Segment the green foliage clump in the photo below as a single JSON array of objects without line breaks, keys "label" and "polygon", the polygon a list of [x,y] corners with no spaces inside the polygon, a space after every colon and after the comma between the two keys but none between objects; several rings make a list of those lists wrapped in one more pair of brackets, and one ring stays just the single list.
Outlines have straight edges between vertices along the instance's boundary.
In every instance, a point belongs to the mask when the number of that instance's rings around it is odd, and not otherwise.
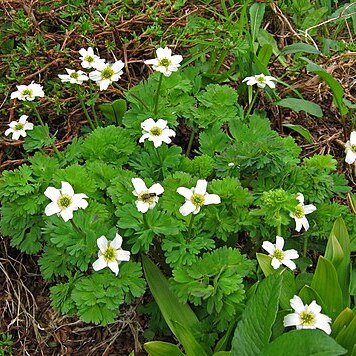
[{"label": "green foliage clump", "polygon": [[200,155],[202,156],[197,156],[193,158],[195,159],[190,159],[185,157],[182,161],[180,168],[180,170],[187,172],[194,176],[200,177],[201,179],[205,179],[212,175],[214,170],[214,160],[211,156],[207,155]]},{"label": "green foliage clump", "polygon": [[244,301],[245,295],[243,282],[243,278],[251,274],[254,269],[254,263],[239,253],[239,250],[225,247],[222,247],[210,253],[205,253],[202,257],[197,259],[193,265],[188,268],[178,267],[173,270],[173,288],[182,303],[189,301],[195,305],[204,307],[208,314],[216,314],[214,319],[218,330],[223,330],[227,328],[231,320],[235,317],[238,306]]}]

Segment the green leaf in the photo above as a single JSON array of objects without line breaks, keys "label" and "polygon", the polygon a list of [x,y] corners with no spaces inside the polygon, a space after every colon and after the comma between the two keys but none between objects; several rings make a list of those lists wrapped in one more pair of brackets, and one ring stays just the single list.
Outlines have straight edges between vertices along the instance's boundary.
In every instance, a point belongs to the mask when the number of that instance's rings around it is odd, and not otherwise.
[{"label": "green leaf", "polygon": [[356,314],[351,309],[347,307],[339,314],[335,320],[332,325],[332,331],[331,336],[335,337],[345,328],[349,325],[354,318]]},{"label": "green leaf", "polygon": [[275,102],[273,103],[277,105],[284,107],[289,108],[297,112],[302,111],[314,116],[319,117],[319,118],[323,116],[323,113],[319,105],[307,100],[295,98],[286,98]]},{"label": "green leaf", "polygon": [[265,276],[266,277],[267,277],[275,272],[275,269],[271,266],[272,257],[268,255],[260,253],[256,253],[257,260]]},{"label": "green leaf", "polygon": [[284,356],[287,354],[290,356],[310,355],[317,356],[336,356],[345,354],[346,350],[343,348],[333,339],[324,332],[317,330],[293,330],[293,331],[283,334],[263,349],[260,355],[267,356]]},{"label": "green leaf", "polygon": [[281,125],[295,131],[305,138],[308,143],[312,144],[313,142],[313,137],[308,129],[300,125],[288,124]]},{"label": "green leaf", "polygon": [[320,76],[329,86],[333,94],[334,103],[338,108],[342,116],[347,114],[348,113],[348,109],[344,103],[343,101],[344,91],[342,87],[338,81],[330,74],[322,68],[316,64],[305,58],[303,59],[308,62],[307,69],[307,70],[316,74]]},{"label": "green leaf", "polygon": [[262,48],[260,50],[258,56],[258,58],[261,63],[264,67],[267,67],[268,64],[272,54],[272,45],[270,44],[264,44]]},{"label": "green leaf", "polygon": [[255,2],[250,8],[249,12],[250,16],[251,26],[250,24],[251,30],[252,42],[254,42],[256,38],[262,23],[265,11],[265,4],[263,3],[259,3]]},{"label": "green leaf", "polygon": [[342,291],[339,283],[337,273],[332,263],[324,257],[320,256],[318,260],[317,266],[315,272],[312,282],[311,287],[316,291],[323,301],[325,308],[324,312],[333,319],[339,314],[344,307]]},{"label": "green leaf", "polygon": [[[193,354],[206,355],[207,353],[201,345],[197,343],[193,333],[194,329],[198,327],[199,320],[191,309],[188,304],[184,304],[180,303],[177,297],[170,289],[170,285],[158,267],[147,257],[145,255],[142,260],[145,276],[152,294],[156,301],[167,324],[184,348],[187,353],[193,349]],[[184,326],[184,328],[178,326]]]},{"label": "green leaf", "polygon": [[350,323],[340,331],[336,338],[336,341],[347,349],[348,349],[350,355],[356,347],[356,316],[354,316],[354,317]]},{"label": "green leaf", "polygon": [[329,238],[325,253],[325,258],[329,260],[334,266],[337,273],[339,283],[342,290],[343,296],[344,307],[349,306],[350,300],[349,292],[350,280],[350,242],[349,235],[344,221],[340,216],[335,222]]},{"label": "green leaf", "polygon": [[24,148],[27,152],[31,152],[35,150],[36,149],[40,149],[40,148],[49,146],[53,144],[55,140],[55,137],[50,137],[49,133],[49,129],[47,124],[44,125],[46,126],[36,125],[33,130],[29,131],[25,139]]},{"label": "green leaf", "polygon": [[100,110],[109,121],[111,123],[112,123],[116,124],[120,126],[122,124],[122,120],[125,113],[127,109],[127,102],[123,99],[118,99],[110,103],[104,103],[98,106]]},{"label": "green leaf", "polygon": [[232,354],[241,356],[248,355],[262,355],[261,351],[268,345],[272,332],[272,328],[277,316],[279,301],[282,285],[282,278],[279,274],[274,274],[269,276],[264,280],[259,285],[256,293],[249,301],[242,315],[242,319],[237,326],[232,343]]},{"label": "green leaf", "polygon": [[144,344],[144,348],[147,353],[151,356],[184,356],[184,355],[179,349],[176,345],[167,342],[157,341],[152,341]]},{"label": "green leaf", "polygon": [[295,43],[284,47],[281,51],[281,55],[291,54],[303,52],[306,53],[316,54],[320,54],[320,51],[312,45],[304,43]]}]

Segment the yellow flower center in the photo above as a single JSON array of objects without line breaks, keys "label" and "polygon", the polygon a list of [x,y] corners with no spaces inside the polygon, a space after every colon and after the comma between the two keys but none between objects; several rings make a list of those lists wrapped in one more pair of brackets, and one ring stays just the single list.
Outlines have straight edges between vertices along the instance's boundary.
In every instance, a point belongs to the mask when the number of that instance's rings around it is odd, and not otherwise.
[{"label": "yellow flower center", "polygon": [[284,258],[284,252],[282,250],[278,249],[277,248],[274,252],[273,256],[280,261],[282,261]]},{"label": "yellow flower center", "polygon": [[265,78],[261,76],[257,76],[256,79],[256,81],[260,83],[260,84],[264,84],[265,82]]},{"label": "yellow flower center", "polygon": [[172,64],[171,60],[166,58],[162,58],[161,60],[160,58],[158,65],[159,63],[159,66],[167,67]]},{"label": "yellow flower center", "polygon": [[103,254],[104,260],[107,262],[114,262],[116,260],[117,254],[117,250],[110,246],[109,245]]},{"label": "yellow flower center", "polygon": [[159,136],[161,135],[163,130],[161,128],[157,127],[154,127],[151,129],[150,130],[151,135],[155,136]]},{"label": "yellow flower center", "polygon": [[23,129],[24,128],[24,124],[20,123],[17,123],[14,128],[15,131],[19,131]]},{"label": "yellow flower center", "polygon": [[295,208],[294,214],[296,217],[300,219],[301,218],[305,216],[305,212],[303,207],[299,205]]},{"label": "yellow flower center", "polygon": [[204,200],[205,202],[204,196],[200,194],[194,193],[192,196],[191,201],[195,206],[199,207],[204,205]]},{"label": "yellow flower center", "polygon": [[62,195],[58,198],[57,203],[58,205],[61,210],[63,210],[67,208],[71,205],[73,201],[71,197],[68,195]]},{"label": "yellow flower center", "polygon": [[94,57],[89,55],[85,57],[84,56],[84,60],[88,62],[88,63],[92,63],[94,61]]},{"label": "yellow flower center", "polygon": [[356,144],[352,145],[351,144],[351,149],[355,154],[356,152]]},{"label": "yellow flower center", "polygon": [[69,78],[77,79],[79,76],[80,75],[76,72],[71,73],[69,76],[71,77]]},{"label": "yellow flower center", "polygon": [[154,198],[156,195],[155,193],[151,193],[147,191],[140,194],[139,193],[138,200],[142,201],[146,203],[152,204],[154,202]]},{"label": "yellow flower center", "polygon": [[315,323],[315,314],[312,312],[304,311],[299,314],[300,321],[303,326],[313,326]]},{"label": "yellow flower center", "polygon": [[106,67],[106,68],[102,70],[101,75],[102,79],[106,80],[111,78],[115,73],[113,69],[110,67]]},{"label": "yellow flower center", "polygon": [[23,90],[22,93],[23,96],[32,96],[33,93],[31,89],[27,88]]}]

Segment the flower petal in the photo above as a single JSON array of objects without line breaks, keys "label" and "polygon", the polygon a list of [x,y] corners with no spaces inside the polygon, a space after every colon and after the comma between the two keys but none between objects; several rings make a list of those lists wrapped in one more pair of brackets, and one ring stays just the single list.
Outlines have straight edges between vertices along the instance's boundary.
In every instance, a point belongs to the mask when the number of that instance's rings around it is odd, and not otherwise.
[{"label": "flower petal", "polygon": [[119,250],[118,252],[117,250],[117,257],[116,257],[118,261],[129,261],[130,259],[130,251],[123,250]]},{"label": "flower petal", "polygon": [[111,247],[117,250],[117,249],[121,248],[122,242],[123,242],[123,238],[121,237],[122,236],[116,233],[116,235],[114,239],[114,240],[111,241],[110,244]]},{"label": "flower petal", "polygon": [[290,303],[291,307],[296,311],[294,312],[300,313],[305,310],[305,307],[300,297],[296,295],[291,299],[290,298]]},{"label": "flower petal", "polygon": [[156,125],[155,121],[151,118],[149,118],[147,119],[141,123],[141,128],[146,131],[150,131],[155,125],[156,127]]},{"label": "flower petal", "polygon": [[302,206],[304,203],[304,196],[303,194],[298,192],[296,196],[296,198],[300,203]]},{"label": "flower petal", "polygon": [[137,210],[142,213],[146,213],[148,210],[150,206],[151,205],[147,202],[145,202],[138,200],[137,199],[136,204]]},{"label": "flower petal", "polygon": [[185,187],[178,187],[180,188],[176,188],[178,189],[176,190],[178,194],[182,195],[185,199],[190,200],[193,194],[192,190]]},{"label": "flower petal", "polygon": [[284,327],[295,326],[299,325],[300,321],[299,318],[299,314],[297,313],[292,313],[285,316],[283,322]]},{"label": "flower petal", "polygon": [[131,181],[137,194],[141,194],[143,192],[148,190],[145,183],[144,182],[141,178],[132,178]]},{"label": "flower petal", "polygon": [[216,194],[205,194],[204,199],[204,205],[215,204],[220,204],[221,202],[221,201],[220,197]]},{"label": "flower petal", "polygon": [[100,256],[93,264],[92,266],[93,266],[94,271],[98,271],[108,266],[107,265],[107,264],[103,257],[104,256]]},{"label": "flower petal", "polygon": [[308,307],[308,311],[310,311],[314,313],[315,314],[320,314],[321,310],[322,310],[321,306],[317,304],[315,300],[313,300]]},{"label": "flower petal", "polygon": [[179,212],[184,216],[186,216],[190,214],[191,213],[196,211],[196,207],[192,202],[188,201],[187,201],[180,207]]},{"label": "flower petal", "polygon": [[88,196],[82,193],[78,194],[74,194],[73,199],[73,205],[78,208],[85,209],[87,208],[88,204],[88,202],[84,199],[88,198]]},{"label": "flower petal", "polygon": [[309,214],[315,211],[316,210],[318,209],[313,205],[311,204],[308,205],[305,205],[303,206],[305,215],[306,214]]},{"label": "flower petal", "polygon": [[304,215],[300,220],[303,227],[304,227],[304,228],[306,232],[309,228],[309,223],[306,217]]},{"label": "flower petal", "polygon": [[118,262],[116,261],[111,261],[113,262],[108,262],[108,266],[112,271],[113,272],[114,272],[117,277],[119,270]]},{"label": "flower petal", "polygon": [[284,251],[284,255],[285,259],[295,259],[299,258],[299,255],[297,251],[293,249],[288,250]]},{"label": "flower petal", "polygon": [[60,189],[57,189],[53,187],[49,187],[45,190],[44,195],[47,197],[52,200],[52,201],[57,202],[58,198],[60,197],[61,193]]},{"label": "flower petal", "polygon": [[262,248],[266,251],[271,255],[273,255],[275,251],[275,249],[276,249],[274,244],[273,244],[269,241],[264,241],[262,245]]},{"label": "flower petal", "polygon": [[75,211],[71,208],[69,207],[64,210],[63,210],[59,213],[65,222],[66,222],[71,219],[73,218],[73,211]]},{"label": "flower petal", "polygon": [[350,144],[352,145],[356,145],[356,131],[352,131],[350,135]]},{"label": "flower petal", "polygon": [[349,164],[353,164],[355,162],[356,158],[356,153],[355,153],[350,149],[348,149],[346,154],[345,161],[345,162]]},{"label": "flower petal", "polygon": [[331,328],[329,324],[331,322],[331,318],[324,314],[321,314],[317,316],[317,319],[315,323],[315,327],[324,331],[325,333],[330,334],[331,332]]},{"label": "flower petal", "polygon": [[160,119],[156,122],[156,126],[162,129],[162,130],[166,128],[167,126],[167,121],[162,119]]},{"label": "flower petal", "polygon": [[276,249],[283,250],[284,245],[284,241],[283,237],[279,236],[276,236]]},{"label": "flower petal", "polygon": [[274,269],[278,269],[281,265],[281,263],[277,258],[273,257],[271,263],[271,264]]},{"label": "flower petal", "polygon": [[160,195],[164,192],[164,188],[160,185],[162,184],[157,183],[155,184],[154,184],[147,190],[151,193],[155,193],[156,195]]},{"label": "flower petal", "polygon": [[198,180],[195,188],[194,193],[201,194],[201,195],[205,195],[206,194],[207,186],[208,182],[205,180]]},{"label": "flower petal", "polygon": [[62,183],[61,188],[61,193],[66,195],[68,195],[72,197],[74,196],[74,191],[72,187],[68,182],[63,182],[62,180],[61,185]]},{"label": "flower petal", "polygon": [[45,214],[46,216],[50,216],[54,214],[58,214],[61,210],[58,206],[56,202],[52,202],[48,204],[45,209]]},{"label": "flower petal", "polygon": [[103,253],[105,252],[108,246],[108,241],[107,239],[104,235],[100,237],[97,240],[97,245],[100,251]]},{"label": "flower petal", "polygon": [[294,270],[296,269],[296,264],[292,261],[290,259],[286,259],[286,258],[282,260],[281,263],[289,268],[289,269]]}]

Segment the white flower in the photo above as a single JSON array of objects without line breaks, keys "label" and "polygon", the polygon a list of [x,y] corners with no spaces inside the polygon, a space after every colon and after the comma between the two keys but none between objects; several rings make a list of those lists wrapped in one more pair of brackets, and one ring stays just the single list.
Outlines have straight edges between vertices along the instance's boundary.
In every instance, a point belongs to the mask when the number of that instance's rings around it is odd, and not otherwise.
[{"label": "white flower", "polygon": [[189,215],[190,213],[197,214],[200,210],[203,205],[216,204],[222,203],[220,197],[216,194],[210,194],[206,193],[207,187],[207,180],[198,180],[195,188],[189,189],[185,187],[181,187],[177,188],[177,192],[185,198],[186,202],[181,206],[179,210],[182,215],[185,216]]},{"label": "white flower", "polygon": [[119,80],[121,75],[123,74],[122,68],[124,67],[124,63],[120,60],[113,63],[107,63],[109,64],[101,63],[97,63],[95,67],[97,69],[89,74],[89,78],[94,81],[100,86],[100,90],[106,90],[111,83]]},{"label": "white flower", "polygon": [[313,205],[312,204],[308,205],[304,205],[304,197],[302,193],[297,193],[296,199],[300,202],[296,207],[294,213],[290,213],[290,216],[295,219],[296,225],[295,231],[300,232],[302,228],[303,227],[304,227],[306,232],[309,228],[309,223],[305,215],[309,214],[313,212],[318,209]]},{"label": "white flower", "polygon": [[148,189],[146,185],[142,179],[138,178],[133,178],[131,180],[135,190],[132,192],[137,198],[136,202],[136,206],[139,212],[146,213],[149,209],[153,209],[157,203],[159,198],[158,195],[160,195],[164,192],[164,188],[158,183],[154,184]]},{"label": "white flower", "polygon": [[180,66],[180,64],[179,64],[183,59],[184,58],[180,55],[173,55],[172,57],[172,50],[167,47],[163,48],[158,48],[156,51],[157,58],[146,60],[144,62],[145,64],[152,65],[152,68],[156,71],[158,71],[162,73],[166,76],[170,76],[173,72],[177,71]]},{"label": "white flower", "polygon": [[260,88],[265,88],[266,85],[270,87],[271,88],[275,88],[275,83],[273,82],[277,80],[277,79],[271,76],[266,76],[263,74],[258,74],[260,75],[249,76],[251,77],[247,77],[241,82],[248,82],[246,83],[248,86],[252,86],[256,84]]},{"label": "white flower", "polygon": [[121,247],[122,243],[122,237],[117,233],[113,241],[108,241],[106,237],[102,236],[97,239],[97,246],[99,247],[98,258],[93,264],[93,269],[96,271],[100,270],[108,266],[117,277],[119,270],[119,265],[121,261],[130,261],[130,251],[123,250]]},{"label": "white flower", "polygon": [[274,269],[278,269],[282,264],[286,266],[292,270],[296,269],[296,266],[292,259],[297,259],[299,256],[297,251],[293,249],[289,250],[283,251],[284,241],[283,237],[276,236],[276,244],[272,244],[272,243],[268,241],[263,241],[262,248],[267,251],[272,258],[271,264]]},{"label": "white flower", "polygon": [[81,70],[77,71],[71,69],[65,68],[66,72],[68,73],[67,75],[59,74],[58,76],[61,80],[63,82],[68,82],[72,84],[81,84],[85,81],[89,80],[89,77],[82,71]]},{"label": "white flower", "polygon": [[84,194],[74,194],[74,191],[71,185],[67,182],[61,182],[61,189],[57,189],[53,187],[48,187],[44,193],[52,202],[46,206],[45,210],[45,214],[48,216],[55,214],[62,217],[64,221],[68,221],[68,220],[73,218],[73,212],[79,209],[84,209],[88,206],[88,202],[84,199],[88,198],[88,196]]},{"label": "white flower", "polygon": [[81,54],[80,60],[82,61],[81,64],[82,67],[88,69],[92,68],[96,68],[96,65],[101,63],[105,63],[105,59],[101,59],[99,56],[95,55],[92,47],[88,47],[88,49],[81,48],[79,51],[80,56]]},{"label": "white flower", "polygon": [[167,126],[167,121],[160,119],[156,122],[151,118],[150,118],[141,123],[142,132],[143,134],[139,141],[141,144],[144,140],[148,139],[148,140],[153,142],[156,148],[162,145],[162,141],[168,144],[171,143],[171,136],[175,137],[175,132]]},{"label": "white flower", "polygon": [[290,301],[291,307],[294,309],[295,313],[289,314],[285,316],[283,322],[285,327],[296,326],[296,329],[322,329],[325,333],[330,334],[331,330],[329,323],[331,323],[331,318],[324,314],[320,313],[322,308],[313,300],[310,305],[304,305],[300,297],[295,295]]},{"label": "white flower", "polygon": [[356,131],[352,131],[350,136],[350,140],[347,141],[345,145],[345,154],[346,152],[345,162],[349,164],[353,164],[355,162],[356,158]]},{"label": "white flower", "polygon": [[16,86],[18,90],[12,93],[11,94],[11,99],[17,98],[20,100],[32,101],[37,97],[44,97],[44,94],[42,86],[33,82],[30,83],[32,84],[26,85],[22,85]]},{"label": "white flower", "polygon": [[12,139],[14,140],[18,140],[20,136],[26,137],[27,133],[26,134],[26,130],[32,130],[34,126],[32,123],[27,122],[28,115],[22,115],[18,121],[13,121],[8,124],[9,128],[5,131],[5,135],[7,136],[12,133]]},{"label": "white flower", "polygon": [[229,163],[228,164],[229,167],[233,167],[236,165],[232,162],[231,162]]}]

